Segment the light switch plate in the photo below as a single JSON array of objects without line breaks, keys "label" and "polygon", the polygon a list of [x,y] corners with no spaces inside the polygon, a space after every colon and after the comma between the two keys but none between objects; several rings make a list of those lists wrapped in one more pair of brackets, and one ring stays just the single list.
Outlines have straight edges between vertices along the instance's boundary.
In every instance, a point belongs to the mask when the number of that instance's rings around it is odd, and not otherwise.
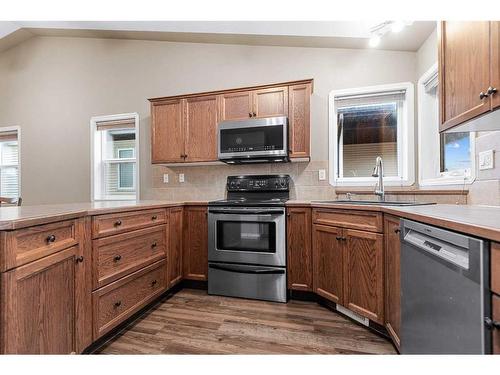
[{"label": "light switch plate", "polygon": [[318,173],[319,175],[319,180],[326,180],[326,171],[325,169],[321,169],[317,172],[320,172]]},{"label": "light switch plate", "polygon": [[180,183],[184,183],[185,181],[185,177],[183,173],[180,173],[179,176],[179,181]]},{"label": "light switch plate", "polygon": [[494,167],[494,150],[488,150],[479,153],[479,168],[480,170],[493,169]]},{"label": "light switch plate", "polygon": [[169,184],[169,175],[167,174],[163,174],[163,183],[167,184],[168,182]]}]

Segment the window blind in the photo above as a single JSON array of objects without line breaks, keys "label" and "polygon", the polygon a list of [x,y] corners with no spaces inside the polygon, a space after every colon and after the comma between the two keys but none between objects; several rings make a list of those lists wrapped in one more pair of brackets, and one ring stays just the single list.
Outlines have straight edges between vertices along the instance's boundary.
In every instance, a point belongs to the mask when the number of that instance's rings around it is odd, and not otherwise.
[{"label": "window blind", "polygon": [[127,119],[116,120],[104,121],[100,121],[96,123],[96,127],[98,131],[104,130],[121,129],[131,129],[135,128],[135,119],[133,118],[129,118]]},{"label": "window blind", "polygon": [[17,131],[8,131],[0,132],[0,194],[2,197],[15,198],[19,197],[19,155],[18,136]]},{"label": "window blind", "polygon": [[344,107],[348,107],[360,105],[368,105],[385,103],[390,102],[395,102],[404,101],[406,96],[406,90],[398,90],[396,91],[391,91],[383,92],[341,96],[335,97],[335,105],[338,110]]}]

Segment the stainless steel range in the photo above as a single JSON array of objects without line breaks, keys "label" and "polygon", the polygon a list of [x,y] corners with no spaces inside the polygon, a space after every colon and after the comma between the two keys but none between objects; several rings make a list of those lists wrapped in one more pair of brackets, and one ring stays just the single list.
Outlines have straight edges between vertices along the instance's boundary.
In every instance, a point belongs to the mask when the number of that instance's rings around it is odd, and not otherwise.
[{"label": "stainless steel range", "polygon": [[289,185],[290,177],[286,175],[251,175],[247,176],[228,176],[227,181],[227,200],[209,202],[208,216],[208,259],[209,263],[208,274],[208,294],[249,298],[281,302],[286,302],[286,234],[285,203],[289,196]]}]

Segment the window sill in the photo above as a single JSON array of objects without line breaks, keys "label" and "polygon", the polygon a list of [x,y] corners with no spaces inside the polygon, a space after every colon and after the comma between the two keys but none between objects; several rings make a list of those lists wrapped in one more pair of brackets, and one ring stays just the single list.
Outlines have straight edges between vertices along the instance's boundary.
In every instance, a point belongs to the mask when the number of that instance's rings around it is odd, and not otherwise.
[{"label": "window sill", "polygon": [[[329,182],[334,187],[372,187],[374,188],[378,181],[378,178],[374,177],[375,178],[339,178]],[[388,177],[384,179],[384,186],[401,186],[408,187],[414,185],[414,180],[402,180],[397,177],[394,178]]]},{"label": "window sill", "polygon": [[463,177],[439,177],[439,178],[423,180],[419,181],[419,186],[449,186],[453,185],[457,186],[470,185],[475,181],[475,178],[469,178],[465,179],[465,182]]},{"label": "window sill", "polygon": [[94,201],[127,201],[131,200],[134,201],[139,199],[134,195],[124,195],[122,196],[108,196],[96,198],[95,197]]},{"label": "window sill", "polygon": [[[417,189],[414,188],[410,189],[403,190],[399,189],[385,189],[385,194],[388,195],[467,195],[470,191],[467,189]],[[374,190],[361,189],[357,188],[349,189],[344,187],[340,189],[335,189],[336,194],[340,195],[344,194],[351,193],[355,195],[374,195]]]}]

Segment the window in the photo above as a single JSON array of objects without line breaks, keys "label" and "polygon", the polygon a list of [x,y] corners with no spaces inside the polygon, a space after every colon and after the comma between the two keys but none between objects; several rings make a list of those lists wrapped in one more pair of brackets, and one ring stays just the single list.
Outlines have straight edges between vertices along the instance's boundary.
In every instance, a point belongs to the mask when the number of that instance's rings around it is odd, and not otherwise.
[{"label": "window", "polygon": [[330,143],[329,148],[330,184],[340,186],[364,186],[376,184],[376,179],[372,174],[377,156],[381,156],[384,162],[384,182],[388,185],[410,185],[414,183],[413,108],[413,85],[409,83],[396,84],[345,90],[333,91],[330,95]]},{"label": "window", "polygon": [[439,134],[438,93],[438,75],[436,62],[418,81],[418,138],[419,160],[419,184],[423,186],[430,185],[444,185],[470,183],[474,181],[475,167],[473,162],[475,133],[463,132]]},{"label": "window", "polygon": [[16,127],[10,127],[6,128],[0,128],[0,196],[10,198],[16,198],[20,197],[20,178],[19,155],[19,129]]},{"label": "window", "polygon": [[107,200],[138,199],[138,183],[139,179],[138,168],[138,114],[126,114],[124,115],[100,116],[91,119],[91,124],[93,140],[93,146],[92,155],[93,159],[92,198],[96,200]]}]

